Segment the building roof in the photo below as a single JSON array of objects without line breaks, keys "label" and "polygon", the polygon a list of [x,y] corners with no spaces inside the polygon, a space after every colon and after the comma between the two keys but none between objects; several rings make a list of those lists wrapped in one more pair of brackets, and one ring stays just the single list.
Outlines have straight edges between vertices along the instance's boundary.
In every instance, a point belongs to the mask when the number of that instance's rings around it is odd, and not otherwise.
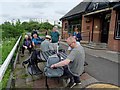
[{"label": "building roof", "polygon": [[120,2],[115,3],[117,2],[113,3],[114,4],[115,4],[113,7],[114,10],[120,10]]},{"label": "building roof", "polygon": [[80,3],[66,14],[59,20],[61,20],[73,15],[79,14],[85,11],[86,10],[86,6],[90,3],[88,2],[82,2]]},{"label": "building roof", "polygon": [[[82,13],[87,12],[89,12],[101,9],[108,7],[109,7],[109,0],[99,0],[101,1],[97,0],[84,0],[84,1],[80,3],[75,7],[72,9],[59,20],[61,20],[66,19],[70,17],[75,17],[75,15],[78,16],[78,15],[82,15]],[[93,10],[94,6],[95,3],[99,3],[98,6],[95,7],[98,7]]]}]

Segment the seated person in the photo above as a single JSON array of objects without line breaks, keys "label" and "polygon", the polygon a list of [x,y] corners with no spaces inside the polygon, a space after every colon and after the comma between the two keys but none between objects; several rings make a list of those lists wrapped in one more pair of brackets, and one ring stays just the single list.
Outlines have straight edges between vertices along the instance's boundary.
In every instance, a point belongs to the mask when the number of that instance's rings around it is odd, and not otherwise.
[{"label": "seated person", "polygon": [[25,38],[23,42],[22,49],[22,56],[24,56],[24,50],[27,49],[28,49],[30,54],[31,54],[32,48],[32,42],[30,38],[29,39],[28,35],[25,35]]},{"label": "seated person", "polygon": [[[55,68],[59,67],[64,66],[64,70],[64,75],[65,75],[70,77],[70,81],[67,86],[69,88],[71,88],[76,85],[81,84],[80,77],[81,73],[82,74],[84,70],[84,67],[85,55],[84,48],[82,46],[77,44],[75,38],[71,36],[71,38],[70,36],[67,40],[67,44],[72,48],[72,50],[65,60],[59,62],[51,65],[51,68]],[[69,66],[67,67],[65,67],[65,66]]]},{"label": "seated person", "polygon": [[[72,49],[69,45],[67,53],[69,54],[71,51]],[[77,45],[81,45],[80,42],[76,41]],[[86,61],[85,62],[84,66],[87,66],[88,64]],[[73,37],[76,39],[74,35]]]},{"label": "seated person", "polygon": [[42,51],[45,52],[43,51],[54,50],[52,46],[52,43],[50,43],[51,39],[51,36],[47,35],[46,34],[45,40],[41,43],[41,47],[40,45]]},{"label": "seated person", "polygon": [[33,46],[35,46],[41,44],[42,40],[36,35],[38,34],[33,34],[32,42]]},{"label": "seated person", "polygon": [[33,39],[33,35],[36,34],[37,34],[37,38],[39,36],[37,31],[35,30],[33,30],[31,35]]},{"label": "seated person", "polygon": [[31,35],[32,39],[33,38],[35,37],[32,35],[37,34],[38,40],[43,41],[44,39],[39,37],[39,35],[37,31],[35,30],[34,29]]},{"label": "seated person", "polygon": [[[68,55],[72,49],[69,45],[68,50]],[[76,41],[77,44],[80,45],[80,42]],[[74,38],[76,37],[74,36],[73,36]]]}]

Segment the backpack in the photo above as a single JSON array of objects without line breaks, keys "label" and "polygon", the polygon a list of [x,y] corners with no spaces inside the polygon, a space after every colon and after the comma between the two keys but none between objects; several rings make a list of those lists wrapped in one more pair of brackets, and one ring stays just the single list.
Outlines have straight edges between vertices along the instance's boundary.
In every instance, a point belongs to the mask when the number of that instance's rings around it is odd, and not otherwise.
[{"label": "backpack", "polygon": [[50,77],[58,77],[62,76],[64,71],[63,67],[58,67],[54,69],[50,68],[51,65],[59,62],[60,60],[60,58],[56,55],[57,56],[54,55],[52,56],[51,56],[47,59],[46,66],[44,69],[45,75],[45,76]]},{"label": "backpack", "polygon": [[24,64],[29,64],[27,66],[27,70],[30,75],[38,75],[44,73],[39,69],[38,64],[38,62],[43,62],[40,56],[40,51],[34,50],[33,51],[29,58],[26,60],[22,62],[22,64],[25,68]]}]

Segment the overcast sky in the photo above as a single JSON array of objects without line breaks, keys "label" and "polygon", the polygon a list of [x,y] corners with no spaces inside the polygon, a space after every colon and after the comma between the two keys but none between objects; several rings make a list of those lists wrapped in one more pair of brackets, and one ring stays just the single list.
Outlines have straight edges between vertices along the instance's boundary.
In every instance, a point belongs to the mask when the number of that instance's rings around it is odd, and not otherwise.
[{"label": "overcast sky", "polygon": [[20,0],[22,1],[14,0],[0,0],[0,24],[4,22],[5,21],[12,21],[12,19],[15,23],[15,20],[20,19],[21,21],[25,21],[31,19],[37,19],[39,21],[45,21],[47,20],[52,23],[55,21],[56,21],[56,22],[70,10],[81,2],[83,0]]}]

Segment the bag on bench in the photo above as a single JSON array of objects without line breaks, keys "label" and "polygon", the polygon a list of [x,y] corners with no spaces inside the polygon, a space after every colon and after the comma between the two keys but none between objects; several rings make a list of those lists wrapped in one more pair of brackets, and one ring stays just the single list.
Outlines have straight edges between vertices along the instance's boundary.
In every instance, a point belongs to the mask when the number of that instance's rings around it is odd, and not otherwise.
[{"label": "bag on bench", "polygon": [[64,71],[63,68],[64,67],[58,67],[54,69],[50,68],[51,65],[59,62],[60,60],[60,59],[57,55],[55,56],[50,56],[47,61],[46,63],[46,67],[44,68],[45,76],[50,77],[58,77],[62,76]]},{"label": "bag on bench", "polygon": [[33,65],[31,58],[29,61],[29,63],[27,67],[28,73],[31,75],[38,75],[43,73],[39,68],[37,64],[38,63],[34,63]]},{"label": "bag on bench", "polygon": [[38,64],[38,62],[41,62],[41,57],[39,55],[40,51],[34,50],[31,55],[28,59],[22,62],[22,64],[25,68],[24,64],[28,64],[27,67],[28,73],[31,75],[38,75],[44,73],[39,69]]}]

